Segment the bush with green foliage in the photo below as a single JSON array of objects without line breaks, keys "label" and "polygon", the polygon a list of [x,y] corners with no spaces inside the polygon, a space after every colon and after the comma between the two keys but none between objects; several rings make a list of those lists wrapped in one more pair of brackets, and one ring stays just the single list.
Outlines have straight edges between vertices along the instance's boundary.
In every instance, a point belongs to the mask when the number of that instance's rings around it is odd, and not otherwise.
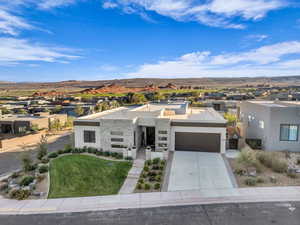
[{"label": "bush with green foliage", "polygon": [[152,165],[152,160],[147,160],[145,163],[145,165],[150,166]]},{"label": "bush with green foliage", "polygon": [[105,151],[104,154],[105,157],[107,157],[111,156],[111,153],[109,151]]},{"label": "bush with green foliage", "polygon": [[34,181],[34,177],[32,176],[24,176],[21,180],[19,184],[21,185],[19,186],[27,186]]},{"label": "bush with green foliage", "polygon": [[137,186],[138,191],[139,190],[143,189],[143,184],[142,183],[138,183]]},{"label": "bush with green foliage", "polygon": [[48,146],[47,137],[44,135],[42,135],[38,144],[38,146],[37,159],[41,160],[43,157],[47,155],[48,150]]},{"label": "bush with green foliage", "polygon": [[24,200],[28,198],[30,196],[31,192],[28,190],[16,189],[14,189],[9,192],[9,196],[11,199]]},{"label": "bush with green foliage", "polygon": [[39,173],[44,173],[48,172],[49,168],[47,165],[43,165],[39,167]]},{"label": "bush with green foliage", "polygon": [[146,190],[150,190],[151,189],[151,185],[148,183],[147,182],[144,186],[145,191]]},{"label": "bush with green foliage", "polygon": [[261,177],[257,177],[256,181],[257,179],[257,183],[264,183],[265,182],[264,178]]},{"label": "bush with green foliage", "polygon": [[295,173],[288,172],[287,175],[289,177],[293,179],[299,178],[297,177],[299,176]]},{"label": "bush with green foliage", "polygon": [[287,171],[288,167],[288,166],[287,162],[286,162],[282,160],[274,159],[272,163],[272,169],[274,172],[281,173],[285,173]]},{"label": "bush with green foliage", "polygon": [[68,145],[65,145],[64,149],[64,153],[70,153],[72,150],[72,146],[70,144],[66,144]]},{"label": "bush with green foliage", "polygon": [[153,164],[159,164],[161,160],[159,159],[161,158],[154,158],[153,160]]},{"label": "bush with green foliage", "polygon": [[154,188],[155,189],[157,190],[160,189],[161,185],[160,183],[155,183]]},{"label": "bush with green foliage", "polygon": [[130,156],[128,156],[124,158],[126,159],[124,160],[132,161],[134,159]]},{"label": "bush with green foliage", "polygon": [[32,160],[28,152],[27,152],[23,154],[21,159],[22,163],[23,170],[26,172],[31,171],[32,169]]},{"label": "bush with green foliage", "polygon": [[48,154],[48,158],[54,158],[58,157],[58,154],[55,152],[50,153]]},{"label": "bush with green foliage", "polygon": [[45,164],[49,163],[49,159],[44,157],[41,161],[41,163]]},{"label": "bush with green foliage", "polygon": [[256,186],[257,182],[256,178],[248,177],[250,178],[246,178],[245,180],[245,184],[249,186]]}]

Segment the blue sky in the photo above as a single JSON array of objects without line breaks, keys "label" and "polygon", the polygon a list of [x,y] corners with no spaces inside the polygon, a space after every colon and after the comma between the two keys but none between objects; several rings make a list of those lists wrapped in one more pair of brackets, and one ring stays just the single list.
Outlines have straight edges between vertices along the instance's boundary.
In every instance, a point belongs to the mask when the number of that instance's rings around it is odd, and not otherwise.
[{"label": "blue sky", "polygon": [[173,78],[178,77],[224,77],[259,76],[300,75],[300,6],[299,1],[293,0],[12,0],[0,0],[0,80],[23,81],[97,80],[143,77]]}]

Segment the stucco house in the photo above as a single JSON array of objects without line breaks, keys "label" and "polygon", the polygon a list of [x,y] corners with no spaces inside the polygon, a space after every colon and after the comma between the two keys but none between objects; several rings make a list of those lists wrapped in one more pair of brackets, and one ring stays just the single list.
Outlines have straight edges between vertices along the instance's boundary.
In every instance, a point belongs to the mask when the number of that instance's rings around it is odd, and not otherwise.
[{"label": "stucco house", "polygon": [[300,123],[300,106],[299,102],[267,101],[245,101],[238,104],[238,116],[242,124],[242,136],[248,139],[256,139],[261,142],[262,149],[269,151],[281,151],[285,150],[296,151],[300,151],[299,127]]},{"label": "stucco house", "polygon": [[197,151],[225,153],[226,139],[226,120],[212,108],[191,108],[187,102],[177,103],[155,104],[153,103],[140,106],[134,106],[122,107],[78,118],[74,121],[75,139],[75,147],[81,148],[84,147],[93,147],[105,151],[122,152],[124,148],[130,148],[135,147],[138,151],[148,146],[152,147],[152,151]]}]

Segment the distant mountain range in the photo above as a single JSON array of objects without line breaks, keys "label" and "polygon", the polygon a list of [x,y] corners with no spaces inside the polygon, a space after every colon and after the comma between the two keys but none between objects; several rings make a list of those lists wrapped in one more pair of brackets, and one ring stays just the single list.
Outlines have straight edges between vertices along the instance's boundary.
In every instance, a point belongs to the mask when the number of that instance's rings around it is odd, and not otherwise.
[{"label": "distant mountain range", "polygon": [[253,86],[265,84],[265,85],[282,86],[286,86],[293,85],[300,86],[300,75],[298,76],[267,77],[249,77],[227,78],[179,78],[169,79],[147,78],[123,79],[109,80],[87,81],[80,81],[74,80],[55,82],[12,82],[0,81],[0,90],[24,89],[28,89],[32,90],[37,89],[81,89],[98,88],[104,86],[112,85],[112,84],[130,88],[138,88],[156,86],[164,86],[173,85],[178,87],[182,86],[215,87],[239,87],[248,85]]}]

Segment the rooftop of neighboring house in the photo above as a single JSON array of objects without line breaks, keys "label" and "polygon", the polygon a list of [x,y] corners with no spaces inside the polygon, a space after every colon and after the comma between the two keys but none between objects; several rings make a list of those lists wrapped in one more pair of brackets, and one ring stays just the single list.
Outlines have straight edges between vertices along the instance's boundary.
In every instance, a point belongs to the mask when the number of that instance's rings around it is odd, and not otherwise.
[{"label": "rooftop of neighboring house", "polygon": [[0,118],[0,122],[3,121],[9,122],[20,121],[31,121],[37,119],[43,118],[43,117],[31,115],[2,115]]},{"label": "rooftop of neighboring house", "polygon": [[267,107],[277,108],[292,107],[300,107],[300,102],[296,101],[247,101],[247,102],[260,105]]},{"label": "rooftop of neighboring house", "polygon": [[132,120],[138,118],[156,118],[169,119],[173,121],[203,122],[220,123],[226,123],[226,120],[217,112],[211,108],[194,108],[190,107],[186,101],[181,103],[169,103],[159,104],[153,103],[140,106],[136,106],[120,107],[115,109],[102,112],[78,118],[78,120],[88,120],[111,119],[121,119]]}]

